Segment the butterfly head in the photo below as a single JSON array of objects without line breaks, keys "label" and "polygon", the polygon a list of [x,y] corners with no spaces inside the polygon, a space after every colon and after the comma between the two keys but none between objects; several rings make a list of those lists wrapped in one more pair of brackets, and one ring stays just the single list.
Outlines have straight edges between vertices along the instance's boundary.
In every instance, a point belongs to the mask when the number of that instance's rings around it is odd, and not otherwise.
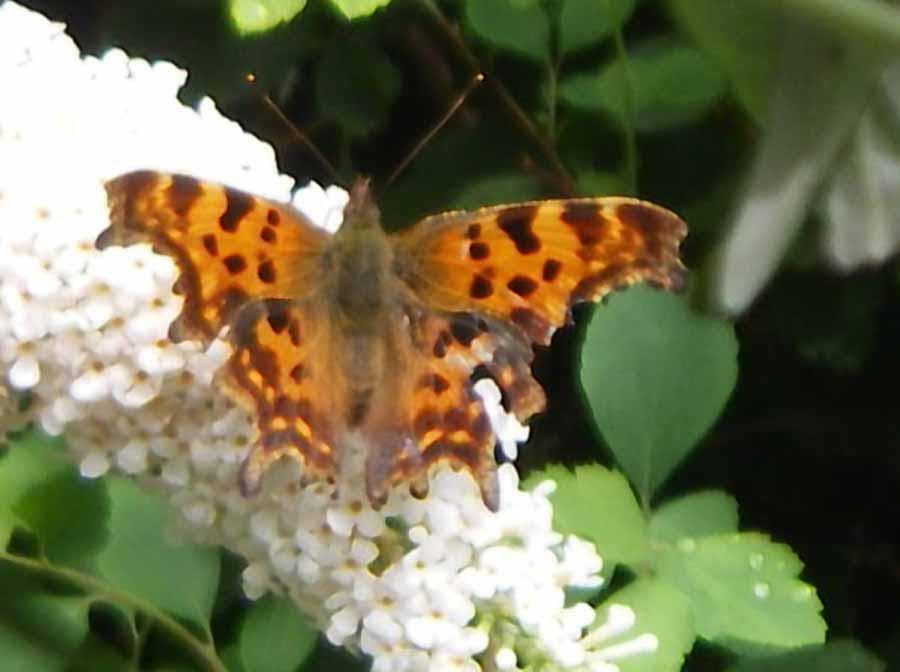
[{"label": "butterfly head", "polygon": [[370,177],[357,177],[350,188],[349,200],[343,209],[343,222],[342,229],[352,231],[366,230],[380,227],[380,212],[375,202]]}]

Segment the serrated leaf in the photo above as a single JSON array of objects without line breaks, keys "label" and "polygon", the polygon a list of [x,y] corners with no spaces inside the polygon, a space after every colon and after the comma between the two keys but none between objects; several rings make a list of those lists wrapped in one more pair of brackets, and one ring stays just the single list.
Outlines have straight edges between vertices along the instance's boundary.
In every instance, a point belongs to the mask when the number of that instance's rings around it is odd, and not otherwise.
[{"label": "serrated leaf", "polygon": [[367,34],[361,34],[330,43],[316,72],[315,87],[318,104],[322,115],[337,122],[352,135],[365,135],[383,126],[388,117],[390,108],[399,93],[400,87],[400,74]]},{"label": "serrated leaf", "polygon": [[240,657],[244,668],[256,672],[289,672],[295,669],[312,654],[317,642],[317,631],[304,620],[295,605],[285,598],[269,594],[255,602],[246,616],[240,632]]},{"label": "serrated leaf", "polygon": [[690,36],[717,65],[726,76],[740,103],[758,122],[763,119],[766,107],[773,41],[772,37],[775,21],[771,9],[773,4],[762,2],[723,2],[719,0],[667,0],[671,15],[682,30]]},{"label": "serrated leaf", "polygon": [[802,568],[802,562],[787,545],[775,543],[760,533],[718,535],[684,542],[660,554],[657,563],[657,576],[678,587],[689,599],[698,635],[710,641],[726,644],[731,640],[769,646],[793,647],[824,642],[826,626],[820,614],[822,607],[814,589],[797,578]]},{"label": "serrated leaf", "polygon": [[809,646],[777,655],[742,661],[728,668],[726,672],[881,672],[887,669],[886,665],[857,641],[848,640],[830,642],[824,645]]},{"label": "serrated leaf", "polygon": [[165,531],[167,519],[171,513],[163,500],[139,489],[134,483],[118,478],[109,478],[107,482],[111,505],[108,542],[97,556],[96,564],[98,573],[113,585],[174,615],[206,627],[216,594],[219,572],[219,557],[216,549],[168,540]]},{"label": "serrated leaf", "polygon": [[390,4],[391,0],[331,0],[333,5],[347,18],[352,20],[369,16],[379,9]]},{"label": "serrated leaf", "polygon": [[649,529],[650,537],[655,543],[674,544],[686,538],[693,538],[738,531],[738,509],[736,500],[725,492],[711,490],[688,494],[665,503],[651,515]]},{"label": "serrated leaf", "polygon": [[550,39],[550,24],[548,15],[541,5],[533,0],[467,0],[465,7],[465,14],[468,24],[479,37],[500,49],[540,62],[545,62],[549,59]]},{"label": "serrated leaf", "polygon": [[[690,610],[687,600],[678,590],[655,579],[641,578],[609,597],[598,610],[597,624],[601,625],[609,622],[613,605],[624,605],[633,610],[636,623],[622,634],[603,642],[603,646],[613,646],[630,641],[630,647],[644,651],[615,659],[616,667],[622,672],[676,672],[681,669],[684,658],[693,646],[695,637]],[[637,646],[635,640],[642,642],[644,646]]]},{"label": "serrated leaf", "polygon": [[549,496],[554,508],[554,529],[559,532],[575,534],[594,543],[605,564],[634,564],[643,559],[647,553],[648,545],[644,517],[627,481],[621,474],[597,465],[579,466],[573,472],[557,464],[529,476],[526,487],[532,487],[549,478],[556,482],[558,488]]},{"label": "serrated leaf", "polygon": [[572,75],[561,81],[559,98],[574,107],[606,113],[611,119],[624,127],[628,125],[628,106],[629,86],[635,129],[644,132],[666,130],[694,120],[706,113],[722,96],[725,90],[725,81],[718,69],[698,50],[673,38],[650,38],[630,51],[627,64],[619,59],[612,60],[595,73],[581,73]]},{"label": "serrated leaf", "polygon": [[565,55],[600,42],[618,30],[625,24],[637,4],[637,0],[565,0],[560,13],[559,34],[560,51]]},{"label": "serrated leaf", "polygon": [[698,314],[690,309],[685,298],[639,286],[612,296],[606,306],[596,311],[588,327],[582,350],[581,381],[597,425],[620,464],[644,500],[648,501],[654,492],[715,422],[734,386],[737,374],[737,342],[730,324]]},{"label": "serrated leaf", "polygon": [[33,488],[49,481],[72,468],[60,458],[59,451],[60,442],[35,432],[29,432],[9,439],[6,451],[0,458],[0,546],[6,549],[11,533],[17,525],[28,526],[14,510],[14,505]]},{"label": "serrated leaf", "polygon": [[229,14],[238,30],[243,33],[255,33],[267,31],[281,23],[290,21],[305,8],[307,0],[229,0]]}]

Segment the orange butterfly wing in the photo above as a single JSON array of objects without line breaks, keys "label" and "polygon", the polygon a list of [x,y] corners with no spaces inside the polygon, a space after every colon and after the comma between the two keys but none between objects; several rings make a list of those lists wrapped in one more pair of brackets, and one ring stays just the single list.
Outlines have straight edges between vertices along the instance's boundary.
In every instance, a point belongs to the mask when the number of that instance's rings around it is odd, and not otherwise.
[{"label": "orange butterfly wing", "polygon": [[151,244],[155,251],[173,257],[181,273],[174,289],[185,297],[182,312],[169,330],[172,341],[194,338],[207,342],[216,336],[247,299],[270,298],[299,298],[309,294],[317,285],[318,280],[314,258],[330,235],[309,222],[294,209],[233,189],[186,176],[137,170],[106,183],[111,225],[97,239],[97,248],[145,242]]},{"label": "orange butterfly wing", "polygon": [[123,175],[106,184],[110,209],[110,226],[98,238],[97,247],[148,242],[156,252],[173,257],[180,271],[174,290],[184,296],[183,310],[168,330],[173,342],[191,338],[207,343],[228,326],[232,355],[217,377],[231,397],[255,415],[259,436],[242,468],[241,487],[245,492],[254,491],[265,468],[284,454],[300,459],[310,474],[333,477],[335,469],[335,432],[330,421],[340,393],[340,380],[322,370],[328,360],[327,317],[314,310],[315,301],[303,301],[321,286],[321,271],[316,262],[329,236],[289,206],[187,176],[141,171]]},{"label": "orange butterfly wing", "polygon": [[[396,346],[397,360],[402,362],[402,372],[387,383],[386,396],[377,404],[365,427],[369,445],[366,467],[367,488],[370,499],[377,505],[384,501],[391,486],[401,482],[410,482],[413,493],[421,495],[428,491],[428,474],[432,466],[442,463],[469,471],[479,485],[486,504],[496,511],[499,496],[493,452],[496,439],[481,399],[474,391],[472,375],[479,365],[489,361],[504,330],[503,325],[483,320],[464,313],[453,314],[436,312],[425,306],[409,306],[405,314],[407,320],[397,320],[391,326],[393,332],[388,340]],[[525,343],[530,362],[531,347]],[[540,388],[536,392],[544,399]]]},{"label": "orange butterfly wing", "polygon": [[235,320],[230,335],[233,352],[218,377],[233,399],[255,413],[258,431],[257,441],[242,466],[240,485],[244,493],[255,492],[267,467],[283,456],[295,458],[304,465],[304,473],[321,477],[333,477],[337,470],[337,428],[334,423],[342,406],[342,378],[328,367],[333,361],[330,349],[329,322],[316,302],[269,299],[253,302],[240,311]]},{"label": "orange butterfly wing", "polygon": [[670,290],[682,286],[684,269],[678,257],[678,246],[686,234],[686,225],[677,215],[661,207],[634,199],[613,197],[542,201],[485,208],[471,212],[451,212],[427,218],[399,237],[397,244],[407,262],[407,279],[427,304],[453,311],[469,310],[507,319],[519,327],[535,343],[547,345],[555,329],[568,321],[570,307],[578,301],[596,301],[614,289],[645,281]]},{"label": "orange butterfly wing", "polygon": [[481,361],[503,392],[507,408],[523,421],[544,408],[544,393],[531,375],[532,343],[548,345],[555,330],[570,320],[570,307],[577,302],[598,300],[614,289],[645,281],[667,289],[680,289],[686,272],[678,256],[679,245],[686,234],[686,225],[677,215],[659,206],[634,199],[613,197],[542,201],[492,207],[470,212],[451,212],[427,218],[395,237],[402,276],[425,304],[445,311],[464,312],[488,326],[494,341],[490,354]]}]

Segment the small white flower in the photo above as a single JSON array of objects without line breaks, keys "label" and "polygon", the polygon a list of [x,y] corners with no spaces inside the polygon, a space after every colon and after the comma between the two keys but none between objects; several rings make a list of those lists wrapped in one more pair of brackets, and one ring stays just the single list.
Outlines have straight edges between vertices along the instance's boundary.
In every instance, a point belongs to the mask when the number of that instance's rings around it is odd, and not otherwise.
[{"label": "small white flower", "polygon": [[244,595],[245,594],[249,599],[254,600],[258,599],[267,593],[270,588],[271,576],[266,567],[261,563],[249,563],[242,573]]},{"label": "small white flower", "polygon": [[22,390],[34,387],[40,380],[40,366],[37,359],[29,354],[25,354],[17,358],[10,368],[7,377],[11,385],[15,388]]},{"label": "small white flower", "polygon": [[331,576],[338,584],[345,585],[353,584],[359,574],[363,573],[370,563],[378,557],[378,547],[370,541],[358,538],[353,540],[350,545],[350,551],[341,564],[332,571]]},{"label": "small white flower", "polygon": [[385,521],[384,516],[373,510],[368,502],[361,497],[354,497],[344,501],[339,505],[329,507],[326,512],[326,519],[329,526],[334,532],[340,536],[348,537],[355,529],[365,536],[374,537],[382,533],[385,528]]},{"label": "small white flower", "polygon": [[96,478],[105,474],[110,469],[110,464],[107,455],[98,451],[90,453],[81,460],[80,467],[80,471],[81,475],[87,478]]},{"label": "small white flower", "polygon": [[137,474],[146,471],[148,463],[148,447],[146,439],[136,438],[131,440],[117,453],[116,460],[120,468],[127,474]]},{"label": "small white flower", "polygon": [[324,189],[314,181],[297,190],[292,204],[313,222],[333,234],[339,228],[343,218],[343,210],[349,199],[349,193],[337,187],[331,187]]},{"label": "small white flower", "polygon": [[516,668],[517,660],[515,652],[511,649],[507,647],[502,647],[494,654],[494,663],[498,670],[505,672]]}]

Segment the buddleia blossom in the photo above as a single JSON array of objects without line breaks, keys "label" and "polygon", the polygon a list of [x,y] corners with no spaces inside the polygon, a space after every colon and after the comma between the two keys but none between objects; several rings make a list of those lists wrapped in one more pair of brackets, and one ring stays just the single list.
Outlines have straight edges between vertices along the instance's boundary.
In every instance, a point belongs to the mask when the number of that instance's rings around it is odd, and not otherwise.
[{"label": "buddleia blossom", "polygon": [[[239,467],[253,439],[253,419],[210,384],[229,352],[221,339],[204,349],[195,342],[171,343],[165,335],[182,302],[171,290],[178,273],[172,261],[141,245],[96,251],[93,240],[109,225],[103,182],[138,167],[188,173],[295,205],[317,224],[336,229],[347,193],[311,184],[294,192],[292,179],[278,172],[273,149],[222,116],[208,98],[192,110],[175,98],[187,75],[172,64],[130,58],[119,49],[83,59],[62,26],[11,2],[0,5],[0,80],[5,90],[18,92],[0,103],[0,418],[2,431],[34,421],[49,434],[64,434],[69,452],[86,478],[117,471],[159,491],[170,501],[185,534],[197,542],[221,544],[245,557],[244,590],[253,599],[273,590],[287,595],[323,630],[330,641],[371,656],[374,670],[569,669],[615,671],[618,658],[654,650],[657,638],[641,631],[630,608],[613,605],[605,623],[595,623],[595,610],[586,604],[566,605],[565,587],[599,587],[602,561],[591,543],[553,531],[550,482],[524,491],[512,464],[500,466],[500,509],[488,512],[470,475],[441,469],[432,475],[430,494],[421,501],[398,488],[379,512],[365,498],[361,452],[351,452],[337,484],[303,481],[296,464],[279,464],[268,473],[258,496],[244,498],[236,487]],[[503,411],[495,385],[485,380],[477,384],[503,448],[512,457],[528,431]],[[25,393],[30,401],[23,412],[19,400]]]}]

